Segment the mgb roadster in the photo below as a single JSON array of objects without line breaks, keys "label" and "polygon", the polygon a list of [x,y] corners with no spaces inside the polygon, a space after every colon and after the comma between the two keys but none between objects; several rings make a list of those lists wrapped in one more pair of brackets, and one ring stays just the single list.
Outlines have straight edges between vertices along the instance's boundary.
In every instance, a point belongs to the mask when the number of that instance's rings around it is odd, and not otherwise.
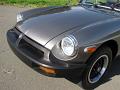
[{"label": "mgb roadster", "polygon": [[115,57],[120,54],[120,5],[119,0],[81,0],[79,4],[74,6],[54,6],[43,8],[32,9],[27,11],[20,12],[17,16],[17,23],[14,28],[8,30],[7,35],[7,39],[10,46],[14,53],[23,61],[34,69],[45,75],[62,77],[69,76],[80,76],[83,88],[87,89],[91,89],[96,87],[109,73],[112,62]]}]

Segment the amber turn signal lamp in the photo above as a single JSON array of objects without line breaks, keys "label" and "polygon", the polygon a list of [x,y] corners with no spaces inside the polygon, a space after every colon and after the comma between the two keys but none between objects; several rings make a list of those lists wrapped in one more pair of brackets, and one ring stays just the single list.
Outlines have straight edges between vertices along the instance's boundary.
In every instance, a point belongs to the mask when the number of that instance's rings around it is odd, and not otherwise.
[{"label": "amber turn signal lamp", "polygon": [[90,53],[90,54],[96,51],[96,47],[92,46],[94,47],[87,47],[83,50],[85,51],[83,52]]},{"label": "amber turn signal lamp", "polygon": [[48,74],[56,74],[56,70],[54,69],[41,66],[39,68],[43,71]]}]

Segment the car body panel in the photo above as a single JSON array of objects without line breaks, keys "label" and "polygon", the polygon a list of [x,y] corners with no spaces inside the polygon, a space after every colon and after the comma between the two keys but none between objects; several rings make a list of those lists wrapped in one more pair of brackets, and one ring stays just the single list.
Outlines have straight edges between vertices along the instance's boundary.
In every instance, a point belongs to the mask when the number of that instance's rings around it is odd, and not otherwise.
[{"label": "car body panel", "polygon": [[47,44],[47,42],[48,42],[55,37],[63,33],[73,29],[79,27],[79,29],[86,27],[91,24],[93,24],[99,22],[105,21],[112,18],[114,18],[116,17],[111,15],[111,16],[104,13],[97,12],[90,10],[88,10],[82,7],[79,6],[75,7],[63,7],[65,8],[60,7],[58,12],[56,9],[52,11],[46,11],[44,16],[44,14],[41,14],[43,15],[38,14],[24,21],[16,26],[18,29],[30,38],[39,43],[43,45],[43,46]]},{"label": "car body panel", "polygon": [[[118,53],[116,54],[120,54],[120,25],[120,12],[110,11],[112,10],[101,9],[93,7],[79,5],[77,6],[72,6],[74,7],[69,6],[61,7],[51,7],[39,9],[33,9],[25,12],[21,12],[21,13],[23,17],[23,21],[17,23],[15,27],[11,30],[8,31],[7,36],[8,42],[10,46],[17,56],[20,54],[16,54],[16,52],[21,54],[20,58],[21,57],[25,57],[29,60],[35,63],[39,66],[43,66],[56,69],[73,69],[74,67],[77,69],[81,68],[86,65],[86,63],[89,58],[92,54],[91,52],[91,54],[84,52],[85,47],[95,46],[96,48],[97,49],[106,42],[110,40],[114,40],[118,45]],[[76,39],[78,43],[76,56],[69,57],[64,54],[60,47],[60,43],[63,38],[70,35],[73,35]],[[44,53],[44,54],[41,59],[39,56],[39,51]],[[26,49],[26,43],[28,44],[28,48],[30,45],[30,49]],[[19,31],[19,34],[16,33]],[[34,52],[31,51],[33,50]]]}]

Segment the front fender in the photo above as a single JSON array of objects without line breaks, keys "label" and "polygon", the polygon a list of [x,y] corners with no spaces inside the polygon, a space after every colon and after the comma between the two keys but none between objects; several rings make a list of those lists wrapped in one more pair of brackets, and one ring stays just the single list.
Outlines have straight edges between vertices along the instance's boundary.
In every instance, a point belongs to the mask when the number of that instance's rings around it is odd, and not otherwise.
[{"label": "front fender", "polygon": [[[115,18],[104,22],[101,22],[94,24],[89,25],[79,30],[79,28],[76,28],[68,32],[66,32],[60,35],[53,39],[45,45],[45,47],[50,49],[52,50],[55,45],[60,42],[61,39],[68,35],[72,35],[70,34],[74,35],[78,42],[79,53],[78,54],[76,57],[73,58],[76,59],[71,61],[74,62],[86,62],[91,55],[92,54],[85,53],[84,50],[86,47],[93,46],[93,45],[97,47],[95,48],[99,48],[104,42],[111,40],[116,40],[118,43],[119,39],[120,27],[119,22],[120,24],[120,20],[119,18]],[[58,55],[57,58],[59,57]]]},{"label": "front fender", "polygon": [[73,36],[74,35],[78,41],[79,45],[78,43],[79,47],[84,46],[88,46],[96,44],[101,44],[109,40],[116,40],[116,38],[119,38],[120,28],[120,23],[119,25],[120,21],[120,18],[116,18],[108,20],[101,22],[100,22],[93,24],[87,26],[83,28],[82,29],[75,32],[74,32]]}]

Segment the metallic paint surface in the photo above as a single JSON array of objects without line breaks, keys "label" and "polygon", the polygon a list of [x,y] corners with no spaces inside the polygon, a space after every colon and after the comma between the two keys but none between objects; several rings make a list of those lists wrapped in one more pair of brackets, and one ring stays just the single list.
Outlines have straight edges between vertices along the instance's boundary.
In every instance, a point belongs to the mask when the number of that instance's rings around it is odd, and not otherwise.
[{"label": "metallic paint surface", "polygon": [[[118,16],[109,15],[105,13],[97,12],[93,9],[94,10],[89,10],[89,8],[85,8],[80,6],[76,6],[72,7],[60,7],[56,9],[57,8],[50,10],[45,10],[41,15],[41,12],[39,12],[39,14],[34,15],[34,11],[33,13],[31,12],[33,14],[33,18],[32,16],[21,23],[16,25],[17,28],[26,35],[30,38],[44,46],[48,46],[46,44],[56,37],[60,35],[65,33],[66,32],[71,31],[70,34],[75,34],[75,36],[77,36],[76,34],[79,34],[77,38],[80,38],[81,43],[84,44],[83,41],[87,42],[91,42],[92,41],[91,39],[85,40],[86,39],[89,37],[92,38],[96,38],[97,33],[98,31],[95,30],[95,32],[93,29],[101,29],[99,32],[103,33],[103,31],[101,31],[105,28],[103,28],[99,26],[103,23],[109,25],[109,22],[113,22],[112,21],[113,20],[115,22],[114,18],[117,18]],[[90,28],[91,28],[90,30],[86,30]],[[116,20],[117,24],[118,23],[117,21],[119,20]],[[108,26],[103,25],[106,27]],[[91,35],[93,36],[91,37],[90,37]],[[52,48],[51,46],[50,50]],[[110,21],[107,20],[112,20]],[[84,36],[86,35],[87,37]],[[105,21],[109,21],[107,22]],[[91,34],[95,34],[93,35]],[[99,36],[98,38],[100,38]],[[82,38],[82,42],[81,40]],[[107,33],[107,30],[106,31]],[[78,40],[79,42],[79,39]]]},{"label": "metallic paint surface", "polygon": [[[112,40],[116,41],[118,45],[118,49],[120,48],[120,12],[111,11],[109,10],[90,7],[79,5],[80,6],[64,7],[55,7],[39,9],[35,9],[20,13],[23,15],[24,19],[22,22],[17,23],[15,27],[27,37],[31,40],[26,41],[38,49],[39,45],[40,45],[49,51],[49,53],[45,53],[44,60],[43,58],[44,63],[46,60],[47,64],[46,63],[47,67],[53,66],[53,68],[56,64],[60,64],[59,68],[63,68],[64,65],[70,68],[77,65],[78,66],[82,64],[85,64],[88,59],[92,54],[85,53],[84,50],[87,47],[95,46],[97,50],[97,48],[98,48],[104,43],[110,40]],[[64,54],[63,53],[60,47],[60,43],[63,38],[70,35],[73,35],[76,39],[78,43],[77,50],[77,52],[75,56],[69,57]],[[36,46],[35,46],[30,42],[32,41],[38,45]],[[44,65],[40,59],[40,63]],[[64,62],[68,60],[70,60],[68,62]],[[118,50],[118,55],[119,53],[120,50]]]}]

